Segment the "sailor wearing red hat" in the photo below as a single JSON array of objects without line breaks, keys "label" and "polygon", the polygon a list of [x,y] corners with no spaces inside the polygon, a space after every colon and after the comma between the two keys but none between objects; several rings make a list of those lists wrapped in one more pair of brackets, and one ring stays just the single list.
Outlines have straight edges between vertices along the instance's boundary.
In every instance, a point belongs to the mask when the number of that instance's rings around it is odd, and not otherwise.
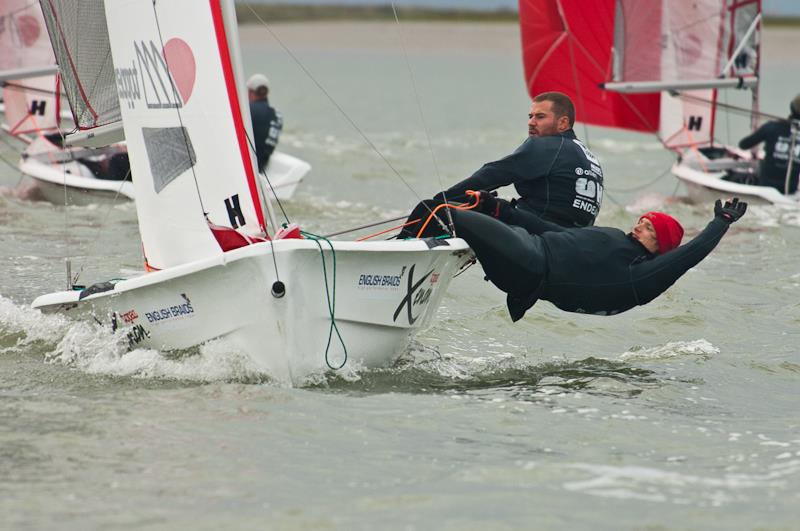
[{"label": "sailor wearing red hat", "polygon": [[[480,191],[476,210],[452,210],[451,214],[457,235],[469,243],[486,273],[486,278],[507,294],[507,305],[513,321],[519,320],[539,299],[547,300],[564,311],[605,315],[613,315],[650,302],[666,290],[714,249],[730,225],[745,213],[747,205],[736,198],[723,204],[717,200],[714,210],[715,218],[689,243],[680,246],[685,231],[676,219],[662,212],[650,212],[643,215],[628,235],[617,228],[601,227],[567,228],[544,220],[533,213],[519,209],[485,191]],[[435,236],[440,229],[438,223],[429,223],[423,236]]]}]

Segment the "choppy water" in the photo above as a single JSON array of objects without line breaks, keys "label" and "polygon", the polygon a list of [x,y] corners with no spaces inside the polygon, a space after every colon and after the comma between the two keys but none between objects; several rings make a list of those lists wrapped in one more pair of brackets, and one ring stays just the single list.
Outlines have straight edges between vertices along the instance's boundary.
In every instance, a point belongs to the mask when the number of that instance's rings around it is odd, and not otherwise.
[{"label": "choppy water", "polygon": [[[320,375],[298,390],[275,386],[243,356],[219,341],[188,352],[167,354],[141,349],[126,354],[119,337],[97,326],[39,314],[27,307],[35,296],[64,286],[64,257],[71,257],[87,283],[141,268],[134,206],[64,207],[19,199],[19,175],[0,161],[0,268],[0,527],[12,529],[162,528],[315,529],[796,529],[800,501],[799,332],[800,320],[800,213],[756,206],[732,229],[714,253],[652,304],[612,318],[566,314],[540,302],[520,323],[510,324],[501,295],[484,281],[477,266],[454,281],[434,325],[418,337],[394,368]],[[451,183],[512,149],[524,138],[527,109],[515,26],[408,26],[410,59],[442,183]],[[247,71],[264,70],[273,81],[273,101],[287,116],[282,148],[311,162],[315,169],[287,207],[290,216],[312,231],[329,231],[403,213],[417,199],[350,129],[266,34],[247,30],[244,49]],[[275,28],[421,197],[441,189],[394,26],[343,25],[348,45],[328,38],[337,25]],[[670,175],[639,191],[669,166],[670,159],[650,137],[590,129],[590,144],[603,161],[609,191],[599,222],[625,228],[645,209],[664,208],[680,217],[690,237],[710,219],[710,205],[687,206]],[[764,108],[781,115],[798,78],[797,62],[766,49]],[[0,157],[14,161],[13,151],[3,143]]]}]

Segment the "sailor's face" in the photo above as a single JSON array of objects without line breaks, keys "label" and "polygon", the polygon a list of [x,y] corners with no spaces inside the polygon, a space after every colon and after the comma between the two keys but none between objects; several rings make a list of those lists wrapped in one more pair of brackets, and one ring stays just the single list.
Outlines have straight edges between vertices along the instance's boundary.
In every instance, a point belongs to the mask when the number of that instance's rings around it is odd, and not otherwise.
[{"label": "sailor's face", "polygon": [[529,136],[534,137],[543,137],[556,135],[568,129],[568,119],[565,115],[557,119],[552,108],[553,104],[551,101],[542,101],[540,102],[533,102],[529,114],[528,128]]},{"label": "sailor's face", "polygon": [[632,234],[633,238],[640,242],[650,253],[657,254],[659,247],[655,229],[651,221],[647,218],[641,218],[632,230]]}]

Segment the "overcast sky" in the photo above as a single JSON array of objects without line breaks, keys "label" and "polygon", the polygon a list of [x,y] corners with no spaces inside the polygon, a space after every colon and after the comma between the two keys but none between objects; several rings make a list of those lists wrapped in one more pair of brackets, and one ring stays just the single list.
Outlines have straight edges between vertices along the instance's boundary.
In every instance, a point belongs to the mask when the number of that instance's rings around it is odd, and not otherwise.
[{"label": "overcast sky", "polygon": [[[423,6],[447,8],[478,9],[495,9],[500,8],[517,9],[519,0],[395,0],[395,5],[399,7],[408,6]],[[787,16],[800,17],[800,0],[763,0],[763,9],[766,16]],[[247,0],[252,2],[269,3],[300,4],[371,5],[389,5],[392,0]]]}]

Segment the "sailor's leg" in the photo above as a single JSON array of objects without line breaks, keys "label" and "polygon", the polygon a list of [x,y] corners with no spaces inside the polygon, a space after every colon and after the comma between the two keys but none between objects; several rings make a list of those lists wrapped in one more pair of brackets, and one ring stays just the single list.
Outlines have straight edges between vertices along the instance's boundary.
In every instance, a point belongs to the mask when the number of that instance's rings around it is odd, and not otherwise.
[{"label": "sailor's leg", "polygon": [[523,228],[509,225],[487,215],[469,211],[452,211],[457,236],[466,240],[475,253],[489,279],[501,290],[512,295],[531,293],[539,287],[546,271],[546,258],[543,245],[540,237],[528,234]]}]

